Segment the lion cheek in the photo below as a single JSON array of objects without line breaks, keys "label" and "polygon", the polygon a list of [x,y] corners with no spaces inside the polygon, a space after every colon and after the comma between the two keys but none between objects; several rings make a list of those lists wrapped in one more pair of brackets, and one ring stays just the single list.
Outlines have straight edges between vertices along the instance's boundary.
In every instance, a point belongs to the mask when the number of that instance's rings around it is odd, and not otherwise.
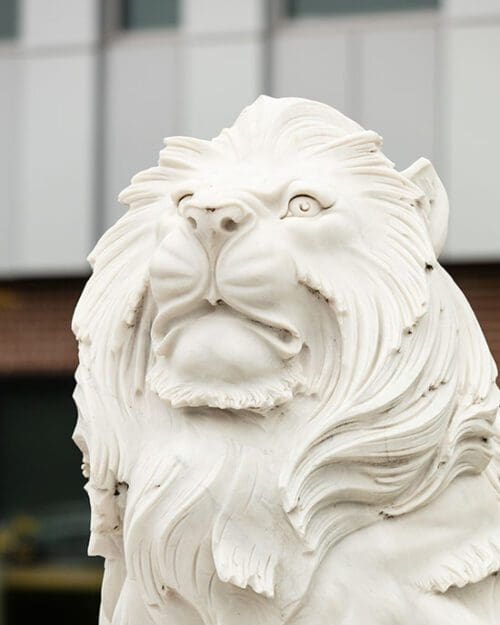
[{"label": "lion cheek", "polygon": [[162,300],[169,297],[175,297],[198,288],[206,283],[208,271],[208,263],[206,255],[198,242],[183,229],[179,228],[170,232],[157,248],[150,262],[149,271],[153,293],[156,299]]},{"label": "lion cheek", "polygon": [[359,239],[360,226],[364,225],[366,221],[366,210],[363,222],[359,223],[357,217],[350,206],[336,207],[313,219],[292,219],[284,220],[283,226],[286,230],[289,241],[289,247],[294,253],[310,257],[312,253],[316,254],[321,253],[331,258],[332,250],[348,248]]}]

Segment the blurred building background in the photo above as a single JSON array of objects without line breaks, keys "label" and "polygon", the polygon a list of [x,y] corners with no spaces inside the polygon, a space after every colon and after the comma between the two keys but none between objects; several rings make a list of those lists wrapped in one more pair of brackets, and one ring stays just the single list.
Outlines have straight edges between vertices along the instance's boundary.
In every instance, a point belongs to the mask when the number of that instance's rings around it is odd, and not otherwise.
[{"label": "blurred building background", "polygon": [[101,564],[84,557],[88,515],[79,468],[79,454],[70,439],[76,417],[71,398],[76,351],[69,329],[71,312],[88,273],[85,257],[101,233],[124,212],[115,199],[135,172],[155,164],[164,136],[186,134],[209,138],[233,121],[239,111],[261,93],[307,97],[324,101],[385,136],[385,152],[401,170],[420,156],[431,158],[449,191],[451,206],[450,232],[443,261],[467,294],[480,319],[498,361],[500,354],[500,1],[494,0],[0,0],[0,613],[0,622],[21,625],[49,612],[76,625],[96,622]]}]

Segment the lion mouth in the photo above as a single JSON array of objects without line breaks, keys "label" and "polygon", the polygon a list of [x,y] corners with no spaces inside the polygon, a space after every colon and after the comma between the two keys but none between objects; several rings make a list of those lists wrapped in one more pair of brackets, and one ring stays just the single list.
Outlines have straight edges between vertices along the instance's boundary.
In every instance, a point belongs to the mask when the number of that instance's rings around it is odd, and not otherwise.
[{"label": "lion mouth", "polygon": [[174,407],[193,406],[206,406],[224,409],[249,409],[268,408],[290,401],[297,392],[301,392],[305,381],[300,356],[304,343],[298,334],[294,334],[291,330],[250,318],[223,302],[214,306],[205,302],[184,316],[153,324],[158,339],[155,347],[156,361],[149,375],[150,386],[161,398],[170,402]]},{"label": "lion mouth", "polygon": [[[229,321],[237,319],[243,328],[249,329],[269,344],[281,359],[288,360],[298,355],[302,349],[304,342],[297,332],[293,332],[289,329],[248,317],[231,307],[222,300],[218,300],[215,305],[206,301],[185,316],[173,318],[164,323],[154,321],[153,328],[153,333],[156,338],[157,345],[155,351],[158,356],[168,357],[174,347],[179,336],[188,329],[189,325],[204,317],[212,315]],[[216,341],[218,337],[213,337]]]}]

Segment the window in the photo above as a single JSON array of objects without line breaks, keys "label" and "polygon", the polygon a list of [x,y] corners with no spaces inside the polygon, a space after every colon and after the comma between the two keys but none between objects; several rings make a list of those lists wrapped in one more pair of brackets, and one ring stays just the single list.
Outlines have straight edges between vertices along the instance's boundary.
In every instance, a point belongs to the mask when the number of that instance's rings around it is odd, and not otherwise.
[{"label": "window", "polygon": [[0,377],[0,522],[18,514],[38,514],[57,511],[61,508],[72,506],[82,510],[84,521],[83,549],[87,537],[88,505],[86,496],[82,489],[84,482],[80,469],[81,454],[71,439],[76,420],[76,408],[72,399],[74,380],[70,375],[63,377]]},{"label": "window", "polygon": [[0,0],[0,40],[14,38],[17,33],[17,0]]},{"label": "window", "polygon": [[178,0],[122,0],[122,28],[126,30],[132,30],[171,27],[177,25],[178,21]]},{"label": "window", "polygon": [[287,14],[292,17],[320,15],[339,15],[387,11],[437,8],[440,0],[287,0]]}]

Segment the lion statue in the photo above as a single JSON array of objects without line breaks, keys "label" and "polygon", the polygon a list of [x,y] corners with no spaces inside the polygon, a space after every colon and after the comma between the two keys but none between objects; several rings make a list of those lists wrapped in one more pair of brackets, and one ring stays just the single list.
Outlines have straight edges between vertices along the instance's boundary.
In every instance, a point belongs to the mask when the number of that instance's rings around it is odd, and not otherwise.
[{"label": "lion statue", "polygon": [[500,501],[496,369],[480,328],[464,296],[437,260],[445,239],[448,215],[447,195],[430,162],[422,158],[402,173],[381,153],[381,138],[326,105],[302,99],[261,97],[241,113],[234,125],[210,141],[181,137],[167,138],[158,166],[137,174],[119,197],[129,211],[102,237],[88,259],[94,269],[75,311],[73,328],[80,344],[75,399],[79,414],[74,439],[81,450],[92,514],[89,554],[105,557],[100,625],[482,625],[498,623],[500,606]]}]

